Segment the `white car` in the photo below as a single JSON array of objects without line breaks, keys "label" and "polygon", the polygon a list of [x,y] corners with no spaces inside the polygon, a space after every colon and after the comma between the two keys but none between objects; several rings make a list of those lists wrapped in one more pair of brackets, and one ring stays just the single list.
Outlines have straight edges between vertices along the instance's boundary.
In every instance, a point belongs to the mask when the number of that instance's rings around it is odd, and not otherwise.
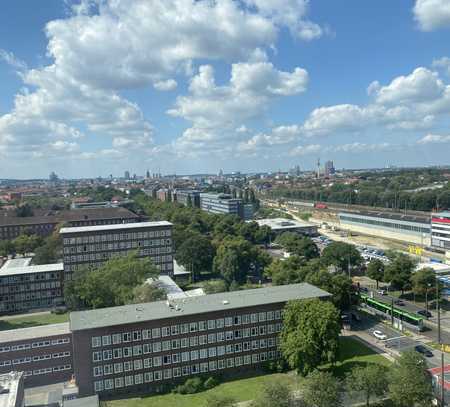
[{"label": "white car", "polygon": [[373,334],[377,339],[381,340],[385,340],[387,339],[387,335],[383,333],[383,332],[379,330],[375,330],[374,332],[373,330]]}]

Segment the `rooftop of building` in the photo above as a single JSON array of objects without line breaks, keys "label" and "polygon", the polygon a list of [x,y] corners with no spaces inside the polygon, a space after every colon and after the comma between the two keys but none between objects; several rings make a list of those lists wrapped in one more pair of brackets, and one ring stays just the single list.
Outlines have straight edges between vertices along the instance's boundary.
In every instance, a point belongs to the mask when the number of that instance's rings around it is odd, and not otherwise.
[{"label": "rooftop of building", "polygon": [[281,218],[270,218],[266,219],[262,219],[254,220],[260,226],[267,226],[274,230],[286,230],[299,228],[310,227],[315,227],[318,226],[310,222],[291,219]]},{"label": "rooftop of building", "polygon": [[283,302],[291,300],[324,297],[329,297],[329,293],[307,283],[277,286],[198,296],[183,298],[178,300],[153,302],[141,304],[135,304],[87,311],[71,312],[70,317],[70,327],[72,331],[92,329],[169,318],[177,318],[183,316],[257,306]]},{"label": "rooftop of building", "polygon": [[341,215],[356,215],[368,217],[381,218],[385,219],[401,221],[417,223],[425,224],[430,225],[430,218],[425,216],[412,215],[406,214],[389,212],[373,211],[360,211],[355,212],[347,212],[343,211],[338,214]]},{"label": "rooftop of building", "polygon": [[440,212],[432,213],[432,217],[439,217],[450,218],[450,211],[444,211]]},{"label": "rooftop of building", "polygon": [[38,210],[34,210],[34,216],[22,217],[12,216],[11,211],[0,211],[0,226],[19,225],[27,225],[70,222],[107,219],[138,219],[139,216],[125,208],[119,207],[112,207],[110,208],[95,208],[57,211],[51,210],[46,211]]},{"label": "rooftop of building", "polygon": [[0,343],[14,342],[19,341],[24,341],[48,337],[59,336],[67,334],[70,334],[70,326],[68,321],[63,323],[53,324],[37,326],[25,328],[14,329],[10,330],[0,331]]},{"label": "rooftop of building", "polygon": [[[11,268],[18,268],[25,267],[29,265],[32,259],[31,257],[21,257],[23,258],[18,258],[10,259],[5,262],[1,268],[2,269]],[[1,274],[1,269],[0,271]]]},{"label": "rooftop of building", "polygon": [[120,224],[102,225],[90,226],[74,227],[62,228],[59,233],[64,234],[68,233],[72,234],[75,233],[96,232],[116,230],[141,229],[159,227],[165,226],[166,227],[172,226],[172,223],[165,221],[154,221],[152,222],[137,222]]},{"label": "rooftop of building", "polygon": [[15,275],[31,274],[35,273],[58,272],[64,271],[64,263],[54,263],[56,264],[32,265],[21,267],[10,267],[6,268],[4,267],[0,268],[0,277],[3,277]]},{"label": "rooftop of building", "polygon": [[207,198],[220,200],[233,201],[242,201],[242,199],[238,198],[233,198],[233,196],[229,194],[221,193],[205,193],[203,192],[199,194],[201,198]]},{"label": "rooftop of building", "polygon": [[24,396],[19,394],[20,384],[23,376],[23,372],[12,371],[11,373],[0,374],[0,407],[16,407],[17,405],[21,405],[21,401],[17,399]]}]

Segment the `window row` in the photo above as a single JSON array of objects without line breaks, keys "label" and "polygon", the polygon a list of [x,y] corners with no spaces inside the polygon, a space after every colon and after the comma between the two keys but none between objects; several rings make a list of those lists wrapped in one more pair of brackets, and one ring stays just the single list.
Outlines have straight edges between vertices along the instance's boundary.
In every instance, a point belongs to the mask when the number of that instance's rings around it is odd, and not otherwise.
[{"label": "window row", "polygon": [[92,234],[89,236],[72,237],[68,237],[63,239],[63,244],[68,245],[94,243],[113,241],[121,241],[134,239],[138,239],[158,237],[171,236],[171,229],[163,230],[146,231],[136,232],[100,234]]},{"label": "window row", "polygon": [[268,360],[275,360],[278,356],[278,351],[270,351],[258,354],[248,355],[225,359],[218,360],[168,369],[154,371],[125,376],[102,380],[98,380],[94,381],[94,390],[98,392],[115,389],[118,389],[129,386],[138,385],[145,383],[150,383],[154,381],[168,380],[174,378],[219,370],[264,362]]},{"label": "window row", "polygon": [[[233,326],[276,320],[281,320],[281,310],[272,311],[249,314],[210,320],[201,321],[150,329],[127,332],[101,336],[96,336],[91,338],[91,343],[93,348],[115,344],[152,339],[157,339],[161,337],[173,336],[201,331],[220,329]],[[230,333],[235,331],[226,331]],[[254,329],[258,329],[256,326]]]},{"label": "window row", "polygon": [[70,343],[70,339],[68,338],[61,338],[59,339],[35,342],[31,343],[17,345],[7,346],[0,347],[0,353],[17,351],[26,350],[33,348],[37,348],[55,345]]}]

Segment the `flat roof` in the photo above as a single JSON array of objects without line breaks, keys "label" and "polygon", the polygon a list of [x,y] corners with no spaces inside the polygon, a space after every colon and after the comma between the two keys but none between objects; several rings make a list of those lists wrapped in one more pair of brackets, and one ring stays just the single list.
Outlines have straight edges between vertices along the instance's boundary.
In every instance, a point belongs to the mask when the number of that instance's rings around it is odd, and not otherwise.
[{"label": "flat roof", "polygon": [[10,268],[25,267],[29,265],[32,259],[31,257],[23,257],[25,258],[20,258],[10,259],[5,262],[1,268]]},{"label": "flat roof", "polygon": [[0,343],[13,342],[36,339],[45,337],[58,336],[66,334],[70,334],[70,326],[68,321],[63,323],[53,324],[37,326],[32,327],[15,329],[0,331]]},{"label": "flat roof", "polygon": [[172,223],[165,221],[155,221],[153,222],[137,222],[120,224],[102,225],[93,226],[73,227],[62,228],[60,231],[61,234],[70,233],[77,233],[92,232],[114,230],[135,229],[156,227],[165,226],[172,226]]},{"label": "flat roof", "polygon": [[99,398],[97,393],[96,395],[79,398],[67,400],[63,403],[64,407],[98,407],[99,405]]},{"label": "flat roof", "polygon": [[409,222],[425,224],[430,225],[430,218],[422,216],[412,215],[397,213],[392,213],[376,211],[364,211],[350,212],[340,211],[339,216],[343,215],[352,216],[350,215],[357,216],[361,216],[378,218],[382,218],[392,220],[402,221]]},{"label": "flat roof", "polygon": [[167,318],[174,318],[182,316],[249,307],[260,305],[284,302],[289,300],[315,298],[331,296],[327,292],[307,283],[295,284],[269,287],[191,297],[170,301],[170,308],[167,301],[162,301],[140,304],[136,304],[85,311],[71,312],[70,317],[70,326],[72,331],[91,329],[149,321]]},{"label": "flat roof", "polygon": [[8,373],[0,374],[0,407],[15,407],[22,404],[22,400],[18,398],[24,395],[19,394],[20,383],[22,379],[24,372],[12,371]]},{"label": "flat roof", "polygon": [[[286,230],[299,228],[312,227],[316,227],[318,226],[310,222],[303,221],[299,221],[294,219],[278,218],[269,218],[263,219],[254,220],[260,226],[267,226],[274,230]],[[253,221],[248,221],[251,222]]]},{"label": "flat roof", "polygon": [[54,264],[34,265],[22,267],[10,267],[6,268],[4,267],[0,268],[0,277],[23,274],[39,273],[50,272],[56,272],[64,270],[64,263],[56,263]]}]

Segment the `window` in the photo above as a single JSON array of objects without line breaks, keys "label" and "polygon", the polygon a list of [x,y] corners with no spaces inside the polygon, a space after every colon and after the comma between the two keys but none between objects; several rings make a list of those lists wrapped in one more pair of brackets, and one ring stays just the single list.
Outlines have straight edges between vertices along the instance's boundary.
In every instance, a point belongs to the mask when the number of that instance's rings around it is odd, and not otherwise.
[{"label": "window", "polygon": [[115,359],[122,358],[122,349],[120,348],[114,348],[113,351],[113,358]]},{"label": "window", "polygon": [[162,364],[162,357],[160,356],[158,356],[153,358],[153,366],[156,367],[161,366]]},{"label": "window", "polygon": [[266,320],[266,313],[264,312],[260,312],[259,315],[259,322],[265,322]]},{"label": "window", "polygon": [[103,374],[103,367],[101,366],[95,366],[93,369],[93,376],[95,377],[102,376]]},{"label": "window", "polygon": [[180,341],[179,339],[175,339],[171,341],[171,348],[174,349],[178,349],[180,346]]},{"label": "window", "polygon": [[134,380],[136,385],[138,384],[142,384],[143,382],[143,376],[142,374],[138,374],[134,376]]},{"label": "window", "polygon": [[189,346],[189,343],[188,338],[182,338],[181,341],[181,348],[185,348]]},{"label": "window", "polygon": [[170,369],[165,369],[164,372],[164,379],[170,379],[172,376],[172,370]]},{"label": "window", "polygon": [[125,386],[132,386],[134,383],[133,376],[125,376]]},{"label": "window", "polygon": [[203,331],[207,329],[207,321],[199,321],[198,324],[198,329],[199,331]]},{"label": "window", "polygon": [[245,324],[249,324],[250,322],[250,315],[248,314],[246,314],[242,316],[242,323]]},{"label": "window", "polygon": [[99,351],[95,352],[92,353],[93,362],[98,362],[102,360],[102,355],[101,357],[102,353]]},{"label": "window", "polygon": [[147,343],[146,343],[144,344],[143,345],[143,353],[146,354],[151,353],[151,344]]},{"label": "window", "polygon": [[190,374],[190,366],[182,366],[182,375],[185,376]]},{"label": "window", "polygon": [[171,364],[171,355],[164,355],[163,358],[163,364],[166,365]]},{"label": "window", "polygon": [[212,347],[208,349],[209,358],[210,357],[215,357],[216,355],[216,347]]},{"label": "window", "polygon": [[274,319],[278,320],[281,319],[281,310],[278,310],[274,312]]},{"label": "window", "polygon": [[173,325],[175,326],[171,326],[171,335],[178,335],[179,333],[179,326],[177,325]]},{"label": "window", "polygon": [[103,391],[103,381],[95,381],[94,384],[94,391],[96,392]]},{"label": "window", "polygon": [[235,366],[237,367],[242,365],[243,360],[241,356],[237,357],[235,359]]},{"label": "window", "polygon": [[266,333],[266,326],[264,325],[260,326],[259,327],[259,335],[265,335]]},{"label": "window", "polygon": [[160,352],[161,350],[161,342],[154,342],[152,346],[153,346],[153,350],[154,354],[156,352]]},{"label": "window", "polygon": [[134,346],[133,347],[133,356],[138,356],[142,355],[142,346],[140,345],[136,345]]},{"label": "window", "polygon": [[198,337],[194,336],[189,338],[190,345],[191,347],[196,346],[198,346]]},{"label": "window", "polygon": [[143,360],[144,369],[151,368],[152,366],[152,358],[147,358]]},{"label": "window", "polygon": [[213,320],[208,320],[207,325],[208,325],[208,329],[210,330],[215,329],[215,322],[217,321]]},{"label": "window", "polygon": [[167,340],[169,341],[163,341],[162,344],[162,349],[163,351],[167,351],[171,349],[171,341]]},{"label": "window", "polygon": [[204,348],[206,349],[200,349],[199,351],[199,355],[200,359],[203,359],[208,357],[208,349]]},{"label": "window", "polygon": [[153,381],[153,372],[147,372],[145,373],[144,374],[144,380],[147,384],[148,383]]},{"label": "window", "polygon": [[144,340],[151,339],[151,331],[147,329],[146,330],[142,330],[142,339]]},{"label": "window", "polygon": [[210,361],[209,364],[209,370],[212,371],[216,370],[217,363],[215,362],[217,361]]},{"label": "window", "polygon": [[199,345],[203,345],[207,344],[207,335],[203,335],[199,336]]},{"label": "window", "polygon": [[164,327],[160,330],[162,331],[162,335],[163,337],[170,336],[170,327]]},{"label": "window", "polygon": [[228,342],[228,340],[233,340],[233,331],[226,331],[225,334],[225,338]]},{"label": "window", "polygon": [[125,372],[133,370],[132,369],[132,362],[130,361],[126,361],[128,362],[124,362],[123,367]]},{"label": "window", "polygon": [[152,331],[152,338],[154,338],[155,339],[160,337],[160,328],[153,328]]},{"label": "window", "polygon": [[274,312],[272,311],[268,311],[267,314],[267,321],[270,321],[274,319]]},{"label": "window", "polygon": [[100,347],[101,345],[101,337],[92,337],[92,346],[93,348]]},{"label": "window", "polygon": [[105,390],[109,390],[114,388],[114,384],[113,379],[108,379],[104,380],[104,388]]},{"label": "window", "polygon": [[235,367],[234,366],[234,360],[233,358],[230,358],[226,359],[226,364],[227,368]]},{"label": "window", "polygon": [[155,371],[154,374],[154,380],[157,381],[162,380],[162,371]]},{"label": "window", "polygon": [[180,361],[180,354],[178,353],[174,354],[172,354],[172,363],[179,363]]},{"label": "window", "polygon": [[178,366],[177,368],[173,368],[173,377],[180,377],[181,375],[181,370]]},{"label": "window", "polygon": [[216,322],[216,328],[219,329],[223,328],[224,326],[224,319],[217,319]]},{"label": "window", "polygon": [[123,364],[121,363],[115,363],[114,366],[114,372],[115,374],[120,373],[122,373],[123,369]]},{"label": "window", "polygon": [[135,359],[133,362],[134,371],[135,370],[141,370],[143,365],[142,360],[140,359]]},{"label": "window", "polygon": [[197,323],[195,322],[191,322],[193,323],[190,323],[189,327],[189,331],[192,332],[196,332],[197,330]]},{"label": "window", "polygon": [[117,377],[119,378],[115,378],[114,382],[115,384],[115,388],[122,388],[124,386],[124,382],[122,377]]},{"label": "window", "polygon": [[112,343],[115,344],[120,344],[122,340],[121,334],[113,334],[112,337]]},{"label": "window", "polygon": [[228,327],[233,325],[233,318],[231,317],[226,317],[225,320],[225,327]]},{"label": "window", "polygon": [[124,359],[126,357],[131,357],[132,355],[132,348],[130,347],[124,347],[123,350],[123,355]]},{"label": "window", "polygon": [[234,325],[240,325],[241,323],[241,316],[235,316],[234,319]]},{"label": "window", "polygon": [[102,336],[102,345],[105,346],[109,346],[111,343],[111,336],[109,335],[104,335],[106,336]]},{"label": "window", "polygon": [[140,341],[141,339],[141,331],[134,331],[133,334],[133,341]]},{"label": "window", "polygon": [[224,369],[225,367],[225,360],[218,360],[217,363],[218,369]]},{"label": "window", "polygon": [[182,362],[186,362],[190,360],[190,353],[188,352],[182,352],[181,354]]},{"label": "window", "polygon": [[127,342],[131,342],[131,333],[126,332],[128,333],[123,333],[122,336],[122,341],[126,343]]},{"label": "window", "polygon": [[113,373],[113,366],[110,364],[106,365],[104,365],[103,368],[104,375],[109,375]]},{"label": "window", "polygon": [[111,360],[112,358],[112,350],[110,349],[106,350],[104,350],[103,353],[103,360]]},{"label": "window", "polygon": [[196,350],[194,350],[190,352],[191,361],[192,360],[197,360],[198,358],[198,351]]},{"label": "window", "polygon": [[251,314],[251,323],[257,323],[258,321],[258,314],[254,313],[255,314]]},{"label": "window", "polygon": [[223,332],[217,332],[217,342],[220,342],[225,340],[225,333]]},{"label": "window", "polygon": [[224,355],[225,353],[225,346],[218,346],[217,349],[217,355],[220,356]]}]

